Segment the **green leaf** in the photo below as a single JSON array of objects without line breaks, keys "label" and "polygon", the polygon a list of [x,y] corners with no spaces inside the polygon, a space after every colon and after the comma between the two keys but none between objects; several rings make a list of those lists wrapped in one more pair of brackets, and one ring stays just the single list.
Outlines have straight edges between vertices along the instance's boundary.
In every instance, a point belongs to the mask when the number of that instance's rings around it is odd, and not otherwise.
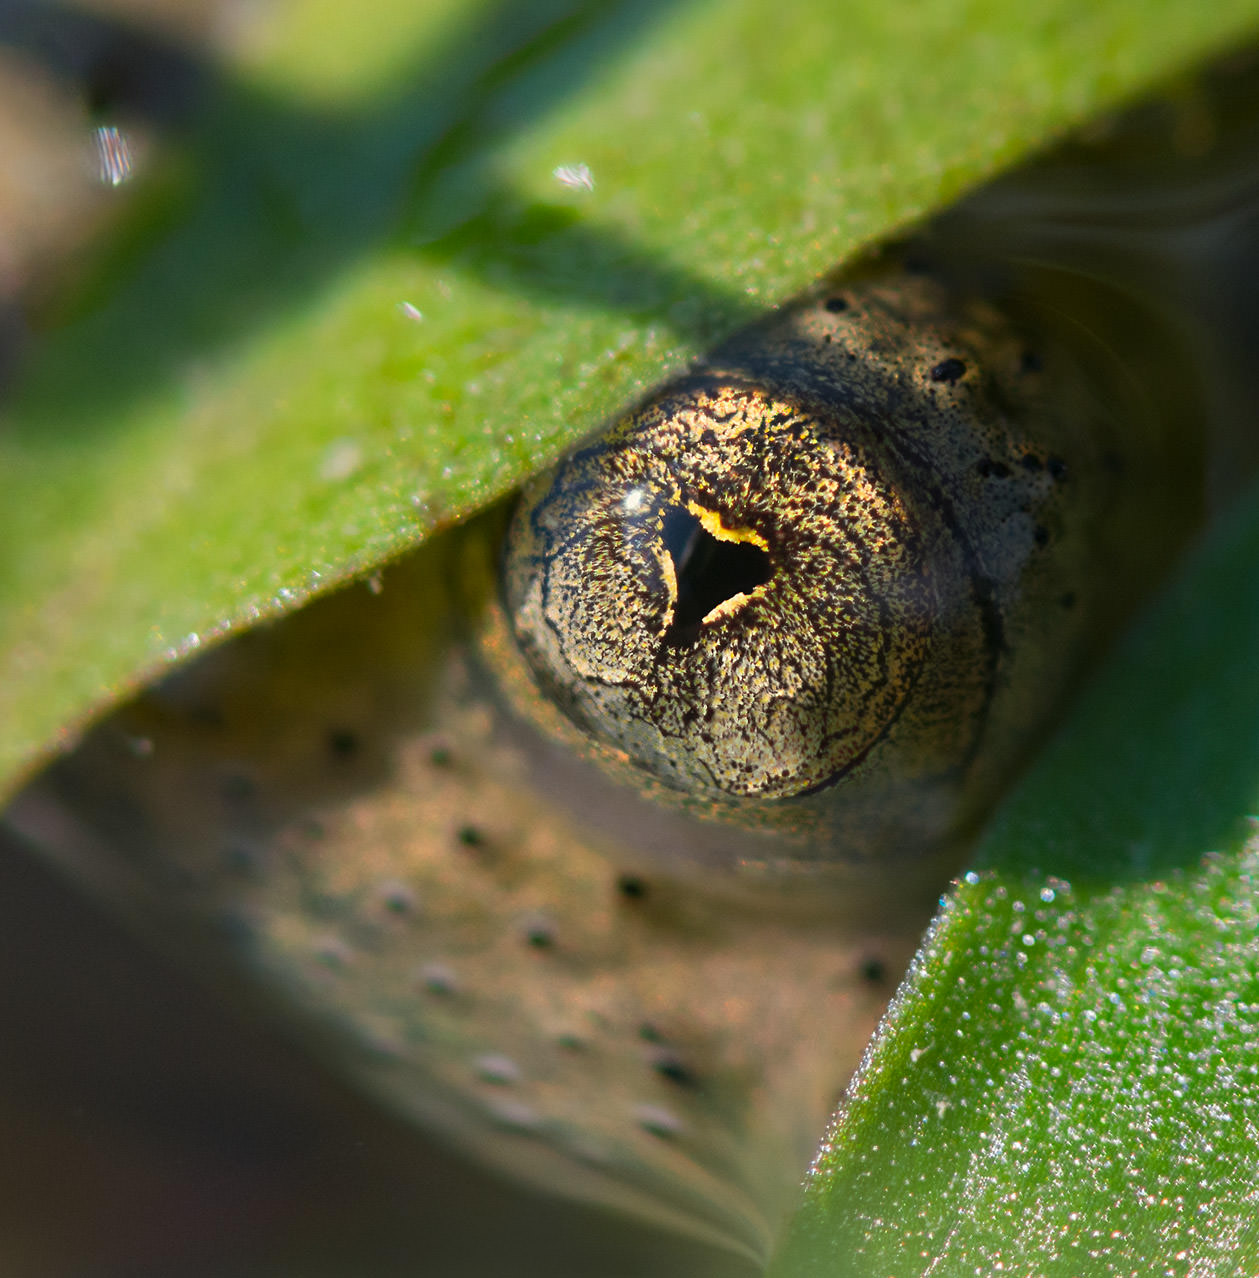
[{"label": "green leaf", "polygon": [[[508,488],[606,415],[764,305],[791,293],[856,246],[942,203],[1056,131],[1234,36],[1259,13],[1255,0],[1222,0],[1208,9],[1180,0],[1048,0],[1032,5],[956,0],[783,7],[753,0],[491,3],[377,1],[370,23],[354,8],[297,0],[278,7],[269,39],[230,69],[208,114],[140,194],[127,229],[88,290],[46,330],[0,430],[0,772],[9,788],[86,722],[172,661],[377,565]],[[594,190],[562,186],[552,170],[576,162],[591,167]]]},{"label": "green leaf", "polygon": [[776,1273],[784,1276],[1033,1273],[1040,1275],[1242,1274],[1259,1268],[1259,906],[1254,889],[1259,847],[1253,831],[1259,800],[1259,502],[1254,502],[1211,543],[1136,636],[1124,646],[1073,722],[1005,809],[937,923],[875,1041],[821,1153]]}]

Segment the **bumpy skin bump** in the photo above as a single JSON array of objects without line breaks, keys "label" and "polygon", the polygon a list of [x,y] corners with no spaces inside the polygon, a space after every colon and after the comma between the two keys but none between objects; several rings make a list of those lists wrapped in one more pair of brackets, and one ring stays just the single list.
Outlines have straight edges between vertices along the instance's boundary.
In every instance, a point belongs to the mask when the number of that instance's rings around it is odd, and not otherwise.
[{"label": "bumpy skin bump", "polygon": [[[919,853],[953,843],[1020,765],[1123,594],[1149,574],[1146,538],[1124,551],[1117,584],[1096,574],[1116,542],[1112,525],[1146,520],[1170,480],[1173,457],[1155,450],[1145,490],[1124,495],[1106,458],[1126,430],[1135,406],[1091,393],[1088,367],[1058,351],[1032,359],[1028,334],[988,305],[955,300],[945,282],[885,258],[816,291],[735,340],[562,462],[527,491],[508,534],[503,583],[505,615],[535,693],[554,702],[604,768],[670,805],[746,828],[796,833],[805,861],[853,861]],[[736,840],[732,862],[748,855]]]}]

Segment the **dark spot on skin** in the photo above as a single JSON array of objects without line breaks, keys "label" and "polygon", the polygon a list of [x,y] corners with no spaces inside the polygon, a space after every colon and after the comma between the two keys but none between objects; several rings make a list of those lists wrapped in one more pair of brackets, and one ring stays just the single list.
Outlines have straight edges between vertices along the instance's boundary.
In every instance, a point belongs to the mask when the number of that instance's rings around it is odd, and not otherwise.
[{"label": "dark spot on skin", "polygon": [[1034,531],[1034,539],[1037,545],[1043,548],[1049,543],[1050,537],[1049,531],[1043,526],[1037,526]]},{"label": "dark spot on skin", "polygon": [[1037,472],[1041,470],[1043,466],[1041,458],[1034,454],[1029,453],[1022,456],[1022,464],[1024,468],[1030,472]]},{"label": "dark spot on skin", "polygon": [[540,950],[548,950],[554,947],[556,940],[555,926],[548,920],[542,919],[528,920],[524,927],[523,933],[526,943],[532,948]]},{"label": "dark spot on skin", "polygon": [[931,382],[951,384],[959,380],[966,373],[966,364],[959,359],[951,357],[940,362],[931,369],[929,374]]},{"label": "dark spot on skin", "polygon": [[1067,592],[1061,596],[1059,602],[1062,607],[1066,609],[1073,608],[1077,601],[1077,596],[1075,592]]},{"label": "dark spot on skin", "polygon": [[666,1051],[654,1055],[651,1061],[652,1068],[658,1075],[679,1086],[690,1087],[697,1085],[697,1078],[676,1053]]},{"label": "dark spot on skin", "polygon": [[465,848],[474,849],[483,847],[486,842],[485,834],[479,827],[469,824],[465,824],[456,831],[456,838],[459,844]]},{"label": "dark spot on skin", "polygon": [[827,299],[825,303],[825,309],[831,313],[840,313],[848,309],[848,301],[843,296],[832,296]]},{"label": "dark spot on skin", "polygon": [[453,764],[453,754],[450,748],[444,745],[434,745],[430,751],[429,756],[429,762],[431,766],[439,768],[447,768]]},{"label": "dark spot on skin", "polygon": [[650,1022],[644,1022],[639,1025],[638,1033],[639,1037],[644,1041],[658,1044],[664,1042],[664,1036],[657,1026]]},{"label": "dark spot on skin", "polygon": [[862,962],[859,970],[861,979],[870,984],[882,984],[886,978],[886,967],[882,960],[875,958],[868,958]]},{"label": "dark spot on skin", "polygon": [[400,916],[404,916],[413,912],[416,903],[413,893],[403,884],[396,884],[385,887],[381,893],[381,901],[384,907],[389,913]]},{"label": "dark spot on skin", "polygon": [[329,733],[327,743],[329,753],[337,760],[346,761],[354,757],[358,752],[360,743],[357,734],[347,729],[336,729]]},{"label": "dark spot on skin", "polygon": [[987,478],[991,477],[1006,478],[1011,474],[1010,469],[1005,463],[986,458],[977,463],[976,470],[981,477]]},{"label": "dark spot on skin", "polygon": [[617,890],[623,898],[629,901],[641,901],[648,895],[648,886],[645,881],[634,875],[621,875],[617,881]]},{"label": "dark spot on skin", "polygon": [[329,937],[318,942],[315,947],[315,957],[320,964],[331,971],[341,971],[349,967],[353,959],[353,954],[349,947],[339,939],[334,937]]},{"label": "dark spot on skin", "polygon": [[453,969],[442,963],[435,962],[423,965],[418,972],[418,979],[423,988],[432,995],[443,997],[453,996],[457,991],[457,980]]},{"label": "dark spot on skin", "polygon": [[575,1053],[585,1051],[587,1047],[586,1040],[574,1033],[562,1033],[556,1037],[556,1044],[564,1050]]},{"label": "dark spot on skin", "polygon": [[1066,463],[1063,459],[1056,457],[1050,457],[1047,462],[1047,468],[1052,478],[1056,480],[1061,480],[1066,476],[1068,468]]},{"label": "dark spot on skin", "polygon": [[1030,350],[1023,352],[1020,363],[1020,371],[1024,374],[1031,374],[1041,371],[1042,367],[1042,361],[1040,357],[1036,352]]},{"label": "dark spot on skin", "polygon": [[679,1119],[669,1111],[657,1106],[641,1105],[636,1107],[635,1115],[641,1128],[650,1134],[663,1139],[674,1139],[682,1134],[682,1125]]}]

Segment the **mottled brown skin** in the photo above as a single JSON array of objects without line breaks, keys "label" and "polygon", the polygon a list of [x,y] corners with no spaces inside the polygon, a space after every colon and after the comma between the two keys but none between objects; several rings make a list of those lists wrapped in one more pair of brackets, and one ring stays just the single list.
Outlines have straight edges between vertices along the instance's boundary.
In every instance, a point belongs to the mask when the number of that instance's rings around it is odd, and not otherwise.
[{"label": "mottled brown skin", "polygon": [[[558,729],[614,778],[646,788],[656,801],[730,827],[729,868],[764,868],[766,852],[741,831],[773,833],[775,869],[853,884],[852,867],[915,860],[956,848],[1036,746],[1092,650],[1162,565],[1156,550],[1181,538],[1197,513],[1184,498],[1183,450],[1179,445],[1132,459],[1133,403],[1093,389],[1089,365],[1072,349],[953,292],[935,273],[908,273],[892,252],[794,303],[724,347],[530,486],[510,528],[504,571],[504,611],[528,675],[506,671],[528,714],[537,695],[556,703],[579,734]],[[707,523],[710,546],[756,546],[765,562],[740,590],[737,571],[686,623],[680,587],[693,546],[670,544],[670,529],[688,516]],[[514,659],[501,640],[493,649],[501,667]]]}]

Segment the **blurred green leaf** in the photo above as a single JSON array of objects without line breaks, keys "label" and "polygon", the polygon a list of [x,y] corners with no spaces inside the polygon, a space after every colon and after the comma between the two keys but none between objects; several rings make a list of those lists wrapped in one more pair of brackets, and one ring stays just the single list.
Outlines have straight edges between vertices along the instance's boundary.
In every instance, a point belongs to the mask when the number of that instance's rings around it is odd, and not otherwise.
[{"label": "blurred green leaf", "polygon": [[1022,1273],[1052,1276],[1251,1274],[1259,1270],[1259,902],[1255,895],[1259,790],[1259,503],[1254,503],[1216,537],[1113,663],[1077,716],[1003,812],[938,923],[877,1037],[821,1154],[776,1273],[784,1277]]},{"label": "blurred green leaf", "polygon": [[[759,0],[536,0],[532,3],[376,0],[370,12],[309,0],[277,5],[271,38],[229,69],[200,125],[139,194],[131,221],[89,289],[45,331],[0,429],[0,772],[10,786],[82,724],[172,660],[378,564],[508,488],[625,401],[763,306],[790,293],[860,244],[942,203],[1060,129],[1231,38],[1259,14],[1255,0],[1224,0],[1208,9],[1179,0],[1045,0],[1028,6],[977,0],[771,5]],[[577,162],[590,166],[594,189],[564,186],[552,171]]]}]

